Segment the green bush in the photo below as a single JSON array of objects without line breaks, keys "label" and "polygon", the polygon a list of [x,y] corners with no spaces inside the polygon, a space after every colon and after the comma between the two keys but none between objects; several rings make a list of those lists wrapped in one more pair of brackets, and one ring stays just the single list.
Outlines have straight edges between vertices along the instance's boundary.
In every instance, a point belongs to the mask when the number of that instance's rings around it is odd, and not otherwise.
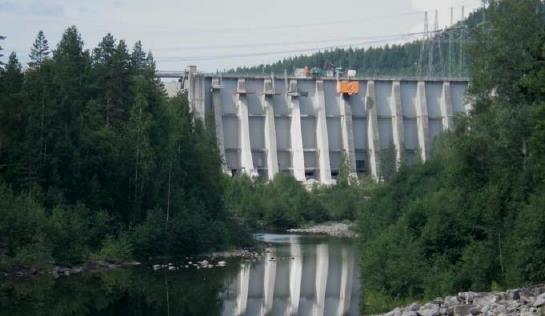
[{"label": "green bush", "polygon": [[126,261],[132,259],[133,255],[133,245],[130,240],[126,233],[116,238],[108,237],[104,240],[103,245],[99,252],[97,256],[99,259],[117,262],[121,262]]}]

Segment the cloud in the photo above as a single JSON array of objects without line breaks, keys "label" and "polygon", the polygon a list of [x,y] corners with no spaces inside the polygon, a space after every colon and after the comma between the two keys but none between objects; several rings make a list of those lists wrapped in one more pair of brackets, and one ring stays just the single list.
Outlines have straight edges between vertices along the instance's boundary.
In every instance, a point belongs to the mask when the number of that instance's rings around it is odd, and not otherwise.
[{"label": "cloud", "polygon": [[0,1],[0,10],[4,12],[15,12],[19,11],[20,7],[20,5],[10,1]]},{"label": "cloud", "polygon": [[59,17],[64,15],[64,6],[57,4],[47,4],[36,0],[25,4],[7,0],[0,0],[0,11],[12,13],[20,15],[28,15],[50,17]]}]

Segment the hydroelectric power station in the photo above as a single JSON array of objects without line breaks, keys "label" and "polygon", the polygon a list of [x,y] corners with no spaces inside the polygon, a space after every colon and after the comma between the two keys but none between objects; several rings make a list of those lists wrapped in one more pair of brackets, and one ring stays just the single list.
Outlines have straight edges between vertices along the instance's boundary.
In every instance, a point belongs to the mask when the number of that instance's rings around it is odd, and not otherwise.
[{"label": "hydroelectric power station", "polygon": [[271,179],[279,172],[292,174],[297,180],[306,183],[318,182],[324,184],[334,183],[342,161],[347,161],[351,176],[369,175],[376,179],[380,179],[382,155],[393,150],[398,166],[402,161],[427,160],[433,139],[443,131],[452,129],[455,114],[467,112],[470,106],[465,94],[469,84],[467,79],[437,78],[295,77],[221,75],[200,73],[194,65],[183,74],[183,88],[187,90],[191,109],[196,117],[203,120],[213,120],[219,149],[223,154],[225,171],[234,174],[239,173]]}]

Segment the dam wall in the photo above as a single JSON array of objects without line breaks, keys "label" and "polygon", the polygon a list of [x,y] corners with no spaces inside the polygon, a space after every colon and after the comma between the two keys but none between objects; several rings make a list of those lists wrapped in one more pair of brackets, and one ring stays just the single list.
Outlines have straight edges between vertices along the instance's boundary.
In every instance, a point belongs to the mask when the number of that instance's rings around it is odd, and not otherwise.
[{"label": "dam wall", "polygon": [[381,174],[381,162],[385,161],[385,155],[395,156],[394,163],[398,166],[403,162],[426,161],[429,157],[431,145],[434,138],[442,132],[453,128],[455,114],[468,112],[469,107],[466,96],[468,81],[463,79],[427,78],[349,78],[350,82],[359,82],[359,92],[351,95],[338,92],[337,82],[348,78],[312,78],[260,76],[244,76],[204,74],[191,67],[183,79],[188,94],[191,110],[198,119],[213,121],[219,149],[222,154],[225,171],[232,174],[243,173],[253,177],[263,177],[271,179],[279,172],[291,174],[300,182],[330,184],[335,182],[341,163],[346,162],[351,175],[360,177],[368,175],[378,180]]}]

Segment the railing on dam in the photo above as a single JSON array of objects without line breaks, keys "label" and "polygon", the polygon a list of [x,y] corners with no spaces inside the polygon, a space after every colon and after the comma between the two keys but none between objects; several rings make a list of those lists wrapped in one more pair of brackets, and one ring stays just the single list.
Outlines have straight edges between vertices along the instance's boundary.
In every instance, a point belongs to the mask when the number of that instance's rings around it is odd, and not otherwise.
[{"label": "railing on dam", "polygon": [[224,156],[224,167],[226,172],[265,177],[271,179],[279,172],[292,174],[298,181],[328,184],[334,182],[344,157],[352,176],[370,175],[379,180],[384,155],[394,153],[397,166],[403,161],[425,160],[429,157],[431,141],[443,131],[452,129],[455,113],[466,113],[469,107],[466,97],[468,81],[464,79],[432,78],[355,78],[351,79],[359,84],[359,93],[351,95],[337,93],[337,78],[307,78],[260,76],[216,75],[198,73],[193,66],[183,77],[192,110],[197,118],[214,121],[219,150]]}]

